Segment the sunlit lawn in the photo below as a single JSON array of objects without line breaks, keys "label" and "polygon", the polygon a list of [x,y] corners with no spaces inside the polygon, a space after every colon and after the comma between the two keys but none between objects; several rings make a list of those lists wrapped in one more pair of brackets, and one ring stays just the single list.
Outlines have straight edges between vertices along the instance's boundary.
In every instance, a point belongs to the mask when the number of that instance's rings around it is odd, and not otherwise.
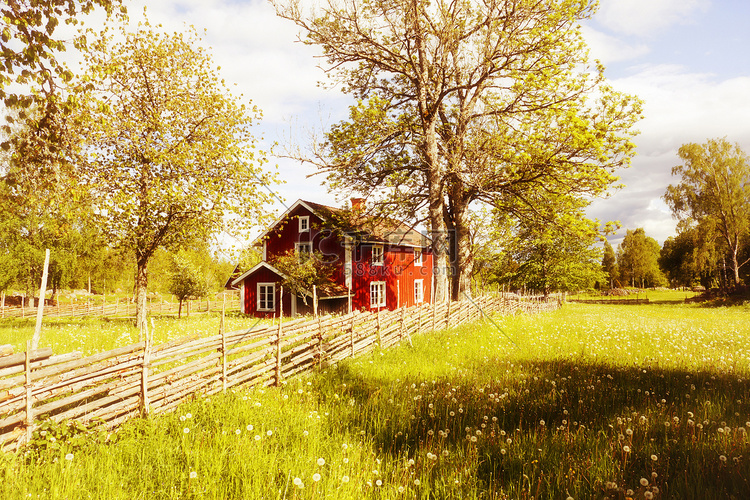
[{"label": "sunlit lawn", "polygon": [[79,441],[61,436],[50,444],[53,428],[25,455],[5,455],[0,461],[0,498],[348,498],[534,498],[538,499],[645,498],[750,498],[750,447],[746,438],[750,423],[750,314],[748,307],[704,309],[690,304],[631,306],[567,304],[562,310],[537,316],[518,316],[413,338],[413,344],[351,360],[310,376],[291,379],[282,388],[249,389],[189,402],[173,414],[127,423],[104,445],[107,435],[93,435]]}]

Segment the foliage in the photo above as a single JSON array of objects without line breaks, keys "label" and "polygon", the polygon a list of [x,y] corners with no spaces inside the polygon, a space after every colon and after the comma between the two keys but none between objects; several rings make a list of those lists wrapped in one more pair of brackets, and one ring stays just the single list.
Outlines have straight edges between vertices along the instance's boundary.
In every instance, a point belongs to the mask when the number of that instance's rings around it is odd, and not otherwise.
[{"label": "foliage", "polygon": [[241,232],[263,221],[261,208],[270,198],[257,187],[261,183],[271,183],[273,178],[259,170],[265,156],[256,150],[250,127],[259,117],[258,110],[240,102],[229,93],[193,29],[184,34],[161,34],[146,22],[131,34],[120,28],[121,43],[107,29],[90,44],[86,55],[87,71],[77,83],[77,98],[80,102],[76,119],[80,151],[77,170],[82,186],[90,192],[95,222],[100,225],[113,243],[134,253],[137,267],[136,286],[138,293],[138,325],[145,325],[145,301],[148,282],[147,265],[158,248],[178,249],[195,240],[205,240],[221,231]]},{"label": "foliage", "polygon": [[666,284],[666,279],[658,264],[660,253],[660,247],[657,241],[646,235],[643,228],[628,230],[622,242],[618,245],[617,258],[617,263],[621,285],[639,286],[640,288],[661,286]]},{"label": "foliage", "polygon": [[691,225],[686,221],[682,221],[678,224],[676,236],[670,237],[665,241],[660,253],[659,264],[667,276],[672,286],[680,286],[691,287],[699,284],[708,289],[716,286],[720,278],[719,271],[717,264],[720,259],[717,254],[715,235],[712,231],[706,231],[695,225]]},{"label": "foliage", "polygon": [[323,254],[316,252],[310,255],[301,255],[292,250],[273,258],[270,263],[284,275],[281,283],[285,290],[295,296],[301,296],[305,300],[312,295],[313,285],[316,288],[318,295],[328,295],[335,291],[335,283],[332,277],[335,268],[332,262],[328,262]]},{"label": "foliage", "polygon": [[664,198],[675,216],[682,220],[691,220],[698,224],[703,231],[714,232],[723,240],[724,247],[733,275],[733,285],[740,285],[740,270],[750,259],[743,260],[741,256],[750,236],[750,159],[738,144],[732,145],[725,139],[710,139],[704,144],[691,143],[682,145],[678,152],[683,164],[672,168],[672,175],[680,175],[680,183],[668,186]]},{"label": "foliage", "polygon": [[178,317],[181,317],[182,303],[186,300],[202,298],[208,295],[210,287],[207,279],[199,269],[182,253],[178,253],[173,256],[173,260],[169,291],[178,298],[180,304],[179,307]]},{"label": "foliage", "polygon": [[606,276],[609,289],[614,288],[615,282],[617,279],[618,271],[615,253],[610,243],[605,239],[602,261],[602,269]]},{"label": "foliage", "polygon": [[518,269],[506,276],[506,280],[516,289],[536,290],[546,295],[554,292],[575,291],[591,288],[605,277],[600,264],[601,258],[601,251],[593,246],[598,236],[597,224],[582,218],[575,220],[559,220],[554,223],[541,226],[522,224],[517,229],[516,236],[510,248],[514,261],[518,263]]}]

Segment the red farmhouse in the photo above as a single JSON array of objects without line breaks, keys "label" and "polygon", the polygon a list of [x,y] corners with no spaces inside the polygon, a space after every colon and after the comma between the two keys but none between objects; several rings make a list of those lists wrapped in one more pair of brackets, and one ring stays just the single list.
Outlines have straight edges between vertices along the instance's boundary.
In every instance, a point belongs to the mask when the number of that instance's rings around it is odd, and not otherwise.
[{"label": "red farmhouse", "polygon": [[320,252],[333,267],[332,286],[318,296],[320,312],[346,312],[350,310],[392,309],[431,301],[433,265],[429,239],[406,225],[390,221],[373,223],[364,217],[359,216],[362,200],[352,199],[353,210],[349,211],[301,200],[296,201],[254,244],[262,247],[262,261],[251,269],[233,280],[232,284],[240,287],[243,313],[260,317],[275,317],[282,311],[285,316],[312,312],[312,290],[306,297],[292,296],[285,290],[280,297],[283,274],[272,265],[274,258],[291,251],[301,254]]}]

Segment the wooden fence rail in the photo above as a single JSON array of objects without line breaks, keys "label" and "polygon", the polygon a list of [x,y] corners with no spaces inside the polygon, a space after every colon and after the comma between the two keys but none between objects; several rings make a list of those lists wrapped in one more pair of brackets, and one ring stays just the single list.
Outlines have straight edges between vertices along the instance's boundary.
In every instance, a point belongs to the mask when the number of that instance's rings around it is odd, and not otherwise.
[{"label": "wooden fence rail", "polygon": [[72,420],[112,427],[135,416],[169,411],[197,392],[213,394],[238,385],[278,385],[286,378],[368,352],[378,346],[384,349],[420,333],[452,327],[480,319],[486,314],[533,313],[557,308],[559,303],[530,300],[512,295],[486,295],[475,299],[433,306],[426,304],[392,311],[356,312],[345,315],[294,319],[276,324],[229,332],[224,331],[223,318],[217,335],[201,339],[195,335],[158,345],[152,345],[150,340],[85,357],[77,352],[54,356],[50,348],[0,356],[0,447],[11,450],[29,441],[36,423],[47,418],[57,421]]},{"label": "wooden fence rail", "polygon": [[[43,310],[44,317],[70,317],[103,316],[109,317],[118,316],[123,317],[136,316],[136,305],[128,301],[115,301],[117,302],[95,304],[91,302],[50,305],[46,305]],[[221,310],[225,304],[228,310],[239,310],[240,302],[237,295],[227,299],[226,303],[222,300],[192,300],[183,302],[182,309],[182,314],[201,313]],[[0,318],[30,318],[35,317],[38,311],[37,307],[14,307],[0,306]],[[177,314],[179,310],[179,302],[150,302],[148,307],[150,312],[157,314]]]}]

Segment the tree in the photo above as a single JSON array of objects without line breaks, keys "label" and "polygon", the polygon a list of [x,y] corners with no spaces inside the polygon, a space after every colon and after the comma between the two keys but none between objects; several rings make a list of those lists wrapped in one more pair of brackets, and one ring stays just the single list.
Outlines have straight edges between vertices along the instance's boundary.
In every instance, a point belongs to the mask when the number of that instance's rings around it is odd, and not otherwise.
[{"label": "tree", "polygon": [[516,236],[511,247],[513,257],[519,266],[516,272],[508,276],[509,282],[517,288],[523,287],[541,292],[546,296],[553,292],[574,291],[593,288],[594,284],[601,281],[604,277],[601,265],[601,250],[592,245],[599,236],[598,223],[582,218],[569,218],[561,217],[556,223],[540,225],[521,223],[517,229]]},{"label": "tree", "polygon": [[276,268],[284,275],[281,285],[293,296],[302,296],[306,303],[307,296],[311,297],[313,286],[315,286],[319,294],[328,294],[336,286],[332,278],[334,269],[331,263],[327,262],[323,255],[317,252],[305,257],[293,251],[289,251],[274,258],[271,263]]},{"label": "tree", "polygon": [[740,261],[740,256],[750,236],[750,161],[747,155],[738,144],[732,145],[725,139],[710,139],[704,144],[691,143],[682,145],[677,153],[684,163],[672,168],[672,175],[681,175],[681,181],[676,185],[669,185],[663,198],[671,209],[674,216],[681,220],[691,219],[707,230],[715,230],[723,239],[733,275],[733,282],[735,286],[740,284],[740,270],[750,259]]},{"label": "tree", "polygon": [[621,284],[629,283],[633,287],[640,286],[641,288],[661,286],[666,284],[666,280],[658,264],[658,260],[660,253],[660,247],[657,241],[646,235],[643,227],[635,230],[627,230],[623,241],[618,245],[617,260]]},{"label": "tree", "polygon": [[609,288],[614,288],[614,282],[617,278],[618,272],[615,252],[609,242],[605,239],[602,262],[602,271],[606,274]]},{"label": "tree", "polygon": [[[321,45],[335,76],[360,102],[352,109],[350,120],[331,128],[318,158],[333,187],[386,198],[383,205],[412,214],[425,210],[438,263],[450,248],[453,268],[453,298],[469,292],[473,265],[470,204],[478,201],[538,219],[553,220],[555,212],[541,207],[568,203],[569,198],[601,195],[614,180],[612,170],[628,164],[634,147],[628,138],[633,124],[640,116],[640,103],[605,86],[600,65],[590,72],[580,70],[588,64],[578,22],[595,11],[590,2],[502,0],[456,2],[405,0],[381,2],[330,2],[318,11],[305,16],[295,0],[277,6],[277,12],[307,30],[307,43]],[[595,103],[586,102],[587,96],[595,92],[601,99]],[[444,296],[437,281],[437,301]],[[452,240],[446,248],[445,229]]]},{"label": "tree", "polygon": [[678,223],[676,236],[667,238],[661,250],[659,260],[660,266],[673,286],[682,286],[691,287],[699,283],[706,288],[714,287],[720,281],[719,266],[721,259],[716,244],[717,234],[713,231],[702,228],[693,222],[685,220]]},{"label": "tree", "polygon": [[203,298],[209,294],[209,285],[208,281],[201,271],[184,255],[178,254],[173,257],[172,273],[171,274],[169,291],[179,299],[178,318],[181,318],[182,303],[186,300]]},{"label": "tree", "polygon": [[223,229],[235,233],[264,222],[262,208],[271,198],[258,188],[261,183],[270,184],[276,179],[260,170],[260,166],[265,160],[263,153],[255,150],[255,141],[249,130],[253,121],[259,118],[258,109],[247,106],[231,95],[219,78],[208,54],[198,45],[200,40],[192,29],[186,35],[157,33],[147,22],[131,34],[120,28],[122,41],[116,43],[107,29],[91,45],[86,55],[87,71],[76,85],[76,98],[80,103],[76,115],[76,128],[79,132],[79,153],[76,158],[77,174],[82,186],[90,195],[94,213],[93,221],[102,227],[113,245],[132,250],[136,260],[137,323],[142,332],[145,327],[149,261],[158,248],[177,249],[191,241],[207,239]]}]

